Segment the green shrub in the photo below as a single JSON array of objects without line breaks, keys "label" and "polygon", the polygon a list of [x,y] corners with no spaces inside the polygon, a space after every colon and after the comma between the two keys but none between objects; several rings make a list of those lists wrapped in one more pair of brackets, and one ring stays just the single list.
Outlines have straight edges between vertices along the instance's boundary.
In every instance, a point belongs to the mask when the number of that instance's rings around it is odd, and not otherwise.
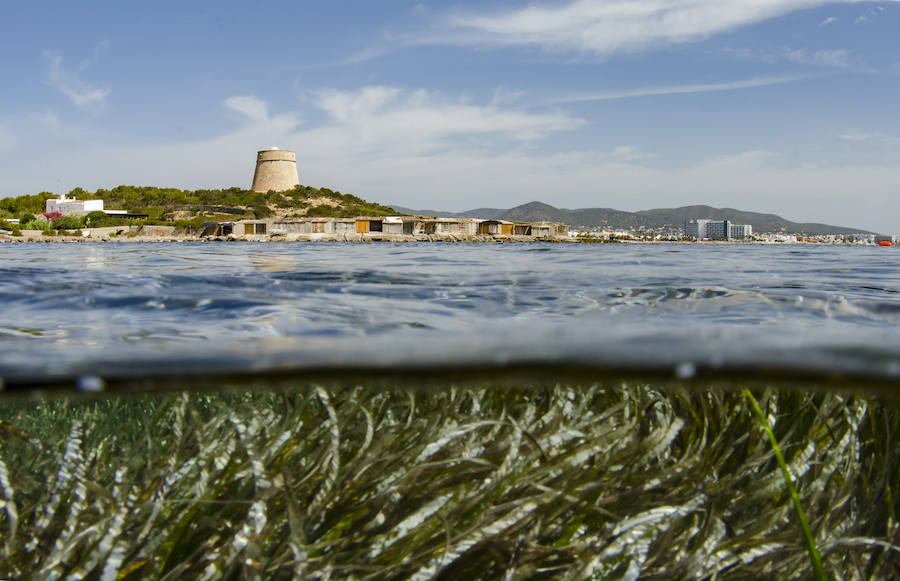
[{"label": "green shrub", "polygon": [[55,196],[49,192],[42,192],[35,195],[25,195],[0,199],[0,212],[7,212],[11,215],[20,215],[26,212],[36,214],[44,212],[46,200]]},{"label": "green shrub", "polygon": [[148,216],[147,220],[162,220],[165,212],[165,208],[161,207],[148,206],[144,206],[131,211],[135,213],[142,213]]},{"label": "green shrub", "polygon": [[42,231],[49,227],[49,222],[43,215],[35,216],[32,220],[26,222],[24,221],[20,221],[20,227],[25,230],[40,230]]},{"label": "green shrub", "polygon": [[10,232],[12,236],[21,236],[21,232],[19,226],[11,223],[5,220],[0,219],[0,230],[5,230]]},{"label": "green shrub", "polygon": [[5,220],[0,220],[0,230],[4,230],[9,231],[11,236],[21,236],[21,232],[19,226],[11,223]]},{"label": "green shrub", "polygon": [[257,219],[266,218],[272,215],[273,213],[269,207],[264,203],[260,203],[253,205],[252,209],[254,215]]},{"label": "green shrub", "polygon": [[109,225],[115,219],[101,211],[93,211],[86,215],[83,220],[85,226],[93,227],[95,228]]},{"label": "green shrub", "polygon": [[81,228],[84,226],[83,217],[70,214],[68,215],[64,215],[53,219],[50,225],[54,230],[76,230]]},{"label": "green shrub", "polygon": [[[315,216],[387,215],[394,213],[387,207],[368,202],[352,194],[346,194],[328,189],[299,185],[289,191],[258,193],[239,188],[208,190],[183,190],[172,188],[121,185],[109,190],[100,189],[92,193],[77,187],[68,193],[78,199],[97,198],[103,200],[107,207],[127,209],[132,212],[148,214],[148,223],[173,223],[165,217],[168,212],[186,210],[194,214],[205,210],[204,206],[221,206],[246,210],[248,215],[258,219],[273,216],[272,207],[303,209],[309,209],[309,199],[327,197],[343,205],[345,209],[333,209],[329,206],[323,206],[308,215]],[[34,195],[0,199],[0,216],[21,216],[21,222],[32,224],[44,211],[46,200],[55,196],[47,191]],[[78,226],[99,227],[135,223],[113,216],[90,213],[86,221]],[[68,225],[65,229],[75,229]]]},{"label": "green shrub", "polygon": [[341,209],[339,208],[328,205],[317,205],[308,208],[306,215],[312,217],[338,217]]}]

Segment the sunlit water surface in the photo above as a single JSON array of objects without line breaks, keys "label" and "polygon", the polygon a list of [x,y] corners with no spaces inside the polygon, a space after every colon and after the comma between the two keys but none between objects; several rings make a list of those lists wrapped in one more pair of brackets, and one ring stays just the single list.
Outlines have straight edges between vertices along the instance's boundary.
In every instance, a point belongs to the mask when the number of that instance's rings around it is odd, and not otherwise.
[{"label": "sunlit water surface", "polygon": [[690,375],[697,370],[781,366],[825,374],[838,371],[889,378],[900,377],[900,252],[893,248],[797,245],[586,244],[304,243],[112,243],[104,244],[0,244],[0,345],[0,374],[8,385],[24,378],[61,377],[83,374],[137,376],[189,368],[201,371],[256,372],[285,367],[497,366],[529,362],[563,367],[569,364],[673,370],[674,375]]}]

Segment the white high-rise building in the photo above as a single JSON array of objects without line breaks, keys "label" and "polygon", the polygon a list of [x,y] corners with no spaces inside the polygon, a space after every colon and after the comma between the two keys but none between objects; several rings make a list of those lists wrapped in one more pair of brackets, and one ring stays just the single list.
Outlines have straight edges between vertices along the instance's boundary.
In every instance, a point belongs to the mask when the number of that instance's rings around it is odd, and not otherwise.
[{"label": "white high-rise building", "polygon": [[707,223],[706,228],[707,238],[715,240],[724,240],[729,238],[730,228],[729,229],[730,224],[727,220],[721,221],[714,221],[712,220]]},{"label": "white high-rise building", "polygon": [[688,237],[692,237],[696,239],[702,239],[707,238],[707,225],[711,220],[700,219],[692,220],[694,219],[686,221],[685,226],[685,235]]},{"label": "white high-rise building", "polygon": [[731,224],[729,238],[747,238],[751,237],[753,232],[752,225],[746,224]]},{"label": "white high-rise building", "polygon": [[724,240],[735,238],[743,238],[752,236],[752,225],[744,224],[734,224],[727,220],[692,219],[687,221],[684,228],[686,237],[692,237],[699,240],[705,239]]}]

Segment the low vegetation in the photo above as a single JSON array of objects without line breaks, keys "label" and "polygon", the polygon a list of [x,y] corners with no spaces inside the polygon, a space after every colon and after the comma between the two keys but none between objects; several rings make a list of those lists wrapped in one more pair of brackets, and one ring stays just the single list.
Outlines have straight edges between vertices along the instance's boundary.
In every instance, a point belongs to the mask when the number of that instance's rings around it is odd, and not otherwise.
[{"label": "low vegetation", "polygon": [[21,232],[19,227],[15,224],[13,224],[5,220],[0,220],[0,231],[5,231],[9,233],[14,236],[21,236]]},{"label": "low vegetation", "polygon": [[[896,494],[900,483],[898,404],[869,397],[791,390],[664,390],[645,385],[594,387],[384,389],[312,386],[280,391],[201,393],[78,401],[0,402],[0,527],[4,532],[0,577],[136,579],[152,578],[599,579],[611,578],[780,579],[814,577],[811,545],[827,578],[884,579],[900,575]],[[798,521],[798,504],[808,524],[808,535]]]},{"label": "low vegetation", "polygon": [[173,225],[186,228],[195,228],[208,221],[281,216],[352,217],[362,215],[389,215],[395,213],[391,208],[364,200],[351,194],[345,194],[325,188],[315,188],[302,185],[285,192],[258,193],[238,188],[207,190],[182,190],[174,188],[141,187],[121,185],[109,190],[101,189],[92,193],[76,187],[66,195],[80,199],[103,199],[105,209],[121,209],[133,214],[147,215],[141,219],[119,217],[98,212],[92,212],[84,216],[45,216],[46,200],[57,197],[48,192],[0,199],[0,219],[16,218],[20,220],[20,229],[50,231],[71,231],[87,228],[127,225]]}]

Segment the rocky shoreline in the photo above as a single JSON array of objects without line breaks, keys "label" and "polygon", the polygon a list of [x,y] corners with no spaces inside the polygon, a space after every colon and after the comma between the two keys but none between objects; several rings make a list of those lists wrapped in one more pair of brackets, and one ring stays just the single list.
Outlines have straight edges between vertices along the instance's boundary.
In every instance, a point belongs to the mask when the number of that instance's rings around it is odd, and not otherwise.
[{"label": "rocky shoreline", "polygon": [[279,233],[258,235],[254,234],[218,236],[196,234],[174,226],[151,226],[120,226],[86,229],[67,235],[46,235],[40,230],[22,230],[20,236],[0,233],[0,243],[68,243],[133,242],[355,242],[359,243],[380,242],[402,243],[423,242],[498,243],[515,242],[525,242],[595,244],[635,243],[650,244],[678,244],[732,245],[811,244],[820,245],[829,243],[805,240],[776,242],[760,240],[651,240],[608,239],[587,236],[543,237],[514,235],[430,234],[398,234],[379,232],[357,233]]},{"label": "rocky shoreline", "polygon": [[511,235],[424,234],[395,234],[378,232],[360,233],[296,233],[257,235],[204,236],[188,232],[183,229],[172,226],[120,226],[112,227],[85,229],[74,235],[46,235],[40,230],[21,230],[21,236],[0,235],[0,242],[32,242],[36,243],[61,242],[71,243],[78,242],[185,242],[191,241],[246,242],[443,242],[581,242],[577,238],[543,237]]}]

